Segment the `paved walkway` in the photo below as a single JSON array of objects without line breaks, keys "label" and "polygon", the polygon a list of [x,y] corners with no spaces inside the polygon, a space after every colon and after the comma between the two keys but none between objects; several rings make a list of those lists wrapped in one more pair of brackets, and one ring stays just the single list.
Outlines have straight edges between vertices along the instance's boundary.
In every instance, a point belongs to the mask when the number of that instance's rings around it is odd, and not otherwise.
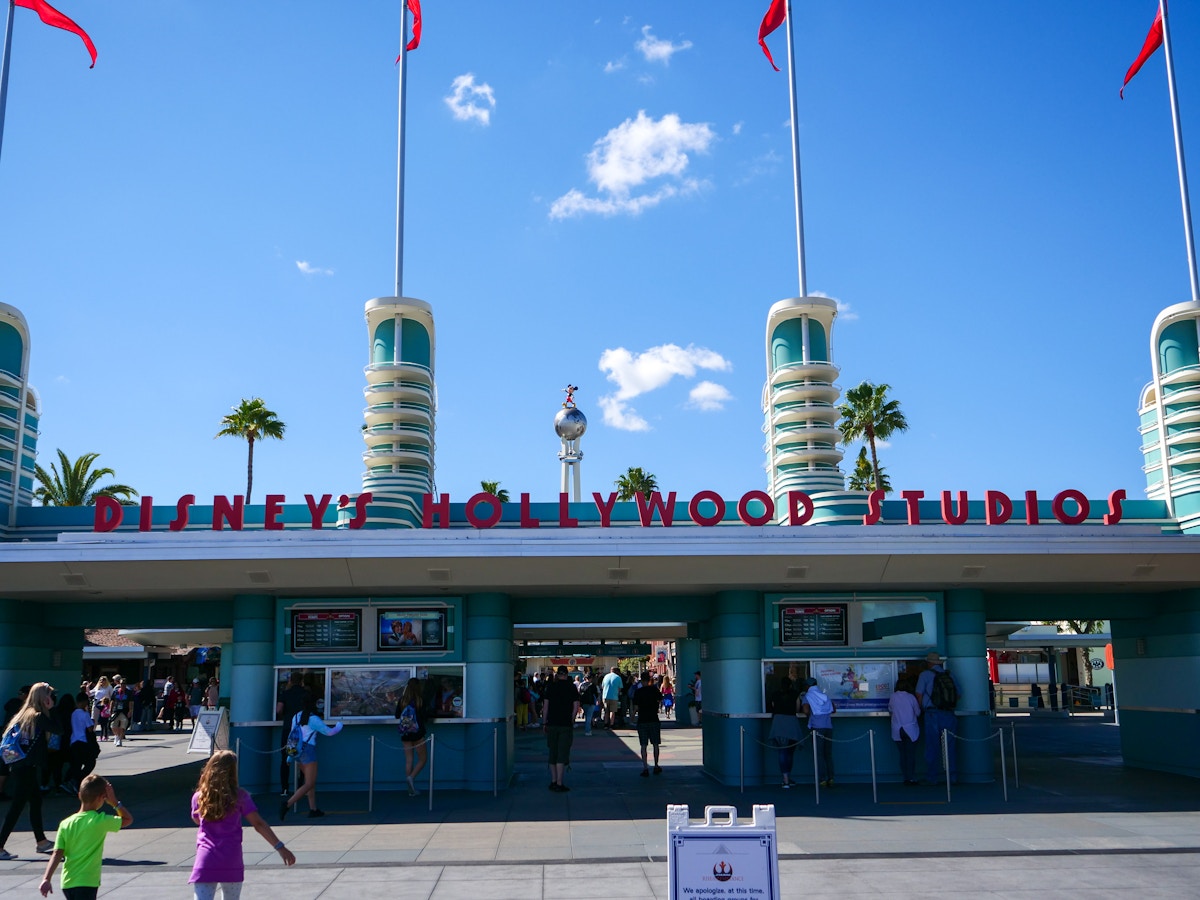
[{"label": "paved walkway", "polygon": [[[1200,784],[1190,779],[1124,769],[1120,761],[1116,727],[1096,719],[1046,720],[1017,719],[1021,787],[1011,783],[1007,803],[999,784],[959,786],[948,804],[944,789],[882,784],[875,804],[869,784],[840,785],[816,801],[811,788],[750,787],[744,792],[714,784],[699,771],[699,731],[666,729],[662,777],[640,778],[633,731],[579,736],[568,795],[548,792],[537,733],[519,735],[516,782],[499,796],[458,791],[437,793],[430,812],[428,798],[383,794],[368,813],[365,793],[321,791],[324,820],[292,815],[278,826],[273,793],[256,797],[265,814],[300,862],[288,870],[252,830],[246,830],[247,897],[350,898],[567,900],[667,897],[665,806],[685,802],[696,819],[708,805],[733,805],[746,817],[755,803],[775,803],[783,896],[811,898],[881,894],[983,896],[1084,894],[1091,897],[1196,895],[1200,877]],[[111,777],[136,819],[135,826],[108,839],[102,897],[185,899],[195,837],[186,806],[202,759],[185,755],[187,734],[133,736],[122,749],[106,745],[97,771]],[[0,898],[34,897],[44,865],[23,818],[6,847],[21,858],[0,864]],[[47,826],[78,808],[60,793],[46,798]]]}]

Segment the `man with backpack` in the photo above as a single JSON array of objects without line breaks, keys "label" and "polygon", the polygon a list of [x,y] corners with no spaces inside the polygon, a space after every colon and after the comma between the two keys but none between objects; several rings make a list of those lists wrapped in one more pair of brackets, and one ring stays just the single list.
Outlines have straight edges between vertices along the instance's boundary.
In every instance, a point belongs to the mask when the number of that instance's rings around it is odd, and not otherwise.
[{"label": "man with backpack", "polygon": [[945,669],[943,658],[934,650],[926,656],[927,669],[919,675],[916,687],[916,695],[923,712],[923,730],[925,738],[926,784],[936,784],[944,779],[944,772],[941,778],[936,777],[942,770],[941,764],[942,752],[941,748],[943,732],[949,732],[947,739],[947,766],[951,783],[957,783],[956,752],[956,742],[954,738],[957,730],[955,711],[960,694],[959,684],[952,674]]}]

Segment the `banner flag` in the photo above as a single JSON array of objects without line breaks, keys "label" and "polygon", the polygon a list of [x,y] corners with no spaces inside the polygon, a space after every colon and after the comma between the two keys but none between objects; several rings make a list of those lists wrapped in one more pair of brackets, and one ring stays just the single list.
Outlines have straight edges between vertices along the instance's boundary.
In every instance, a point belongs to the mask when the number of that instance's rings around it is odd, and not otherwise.
[{"label": "banner flag", "polygon": [[1163,31],[1162,12],[1160,8],[1148,33],[1139,55],[1127,71],[1120,92],[1121,99],[1123,99],[1123,89],[1137,73],[1145,63],[1163,43]]},{"label": "banner flag", "polygon": [[92,41],[86,32],[76,23],[71,19],[52,7],[43,0],[14,0],[15,6],[26,8],[35,11],[43,22],[47,25],[69,31],[79,36],[82,40],[91,58],[91,68],[95,65],[97,57],[97,51]]},{"label": "banner flag", "polygon": [[772,55],[765,42],[766,38],[784,23],[786,16],[786,0],[773,0],[760,25],[759,34],[759,43],[766,57],[776,72],[781,70],[774,63]]}]

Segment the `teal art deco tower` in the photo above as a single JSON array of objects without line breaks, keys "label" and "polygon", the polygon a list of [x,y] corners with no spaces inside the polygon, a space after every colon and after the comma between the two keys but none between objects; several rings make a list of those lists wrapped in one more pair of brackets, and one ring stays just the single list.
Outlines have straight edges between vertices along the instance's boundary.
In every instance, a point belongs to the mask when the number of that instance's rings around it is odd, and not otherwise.
[{"label": "teal art deco tower", "polygon": [[40,407],[39,396],[28,382],[30,346],[28,327],[23,316],[15,307],[0,303],[0,504],[8,507],[8,526],[15,525],[16,506],[32,506]]},{"label": "teal art deco tower", "polygon": [[1141,391],[1139,412],[1148,498],[1166,501],[1169,514],[1176,517],[1184,531],[1200,530],[1200,303],[1192,301],[1169,306],[1154,321],[1150,342],[1152,379]]},{"label": "teal art deco tower", "polygon": [[435,337],[432,307],[423,301],[410,298],[390,297],[368,300],[365,309],[370,345],[366,377],[363,435],[366,443],[362,489],[373,493],[367,527],[420,527],[422,514],[422,495],[433,491],[436,397],[434,373]]},{"label": "teal art deco tower", "polygon": [[772,306],[768,315],[766,339],[767,377],[762,399],[769,491],[779,511],[784,510],[789,490],[813,493],[844,490],[845,484],[839,465],[843,457],[837,425],[840,388],[834,381],[840,371],[832,360],[832,326],[838,310],[835,300],[819,297],[801,297],[779,301]]}]

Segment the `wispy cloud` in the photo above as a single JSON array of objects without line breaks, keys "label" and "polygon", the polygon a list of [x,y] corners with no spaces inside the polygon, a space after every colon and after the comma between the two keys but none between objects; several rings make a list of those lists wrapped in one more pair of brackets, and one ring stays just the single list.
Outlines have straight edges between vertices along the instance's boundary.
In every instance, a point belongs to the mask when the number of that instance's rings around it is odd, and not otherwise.
[{"label": "wispy cloud", "polygon": [[743,128],[744,123],[741,121],[737,121],[739,122],[734,123],[731,129],[731,133],[736,136],[740,134]]},{"label": "wispy cloud", "polygon": [[851,306],[848,302],[844,302],[821,291],[811,291],[810,296],[834,300],[837,305],[837,313],[839,318],[844,321],[854,321],[859,319],[859,314],[852,310]]},{"label": "wispy cloud", "polygon": [[652,26],[646,24],[642,29],[642,39],[637,42],[635,46],[647,62],[660,62],[665,65],[669,65],[671,57],[676,53],[689,49],[693,46],[691,41],[685,40],[677,44],[667,40],[659,39],[651,33]]},{"label": "wispy cloud", "polygon": [[298,260],[295,263],[297,268],[303,275],[311,277],[316,275],[329,276],[335,274],[333,269],[317,267],[306,261]]},{"label": "wispy cloud", "polygon": [[[650,424],[629,405],[630,400],[664,386],[675,377],[693,378],[699,369],[727,371],[733,367],[724,357],[714,351],[692,345],[683,347],[673,344],[665,344],[634,354],[622,347],[604,350],[599,361],[599,367],[617,387],[616,392],[599,398],[605,423],[620,430],[637,431],[650,431]],[[723,400],[716,396],[725,389],[717,385],[705,389],[705,382],[693,389],[691,400],[698,403],[700,397],[719,403],[730,397],[726,391]]]},{"label": "wispy cloud", "polygon": [[493,88],[487,83],[476,83],[474,73],[466,73],[455,78],[452,83],[452,93],[443,99],[457,121],[476,121],[480,124],[486,126],[490,124],[490,116],[496,105]]},{"label": "wispy cloud", "polygon": [[603,70],[605,74],[611,74],[625,68],[627,64],[627,60],[623,57],[620,59],[606,62]]},{"label": "wispy cloud", "polygon": [[706,412],[723,410],[725,404],[732,400],[732,394],[722,385],[707,380],[698,383],[689,393],[688,407]]},{"label": "wispy cloud", "polygon": [[[587,157],[588,178],[600,191],[601,196],[589,197],[577,189],[572,189],[553,203],[550,212],[551,219],[562,219],[589,213],[612,215],[623,213],[635,215],[667,198],[694,192],[702,186],[702,181],[683,176],[690,162],[688,151],[706,152],[715,139],[715,133],[707,123],[684,123],[677,114],[668,114],[656,121],[640,110],[635,119],[628,119],[599,139]],[[668,179],[667,183],[644,193],[632,193],[656,179]]]}]

